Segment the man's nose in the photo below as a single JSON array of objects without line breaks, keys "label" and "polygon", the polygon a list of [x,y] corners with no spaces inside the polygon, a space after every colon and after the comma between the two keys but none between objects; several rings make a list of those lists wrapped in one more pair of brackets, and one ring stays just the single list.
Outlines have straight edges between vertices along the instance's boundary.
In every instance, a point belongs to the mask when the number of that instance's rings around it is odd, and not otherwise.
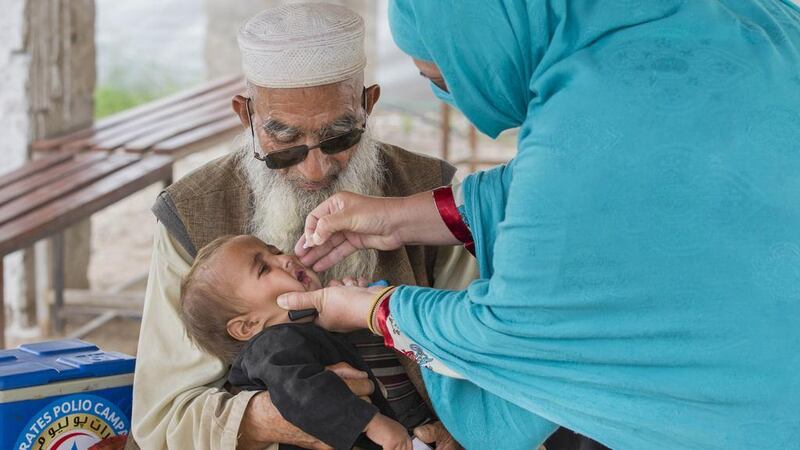
[{"label": "man's nose", "polygon": [[306,181],[313,183],[323,181],[331,166],[328,156],[323,154],[319,149],[314,149],[310,151],[305,160],[298,164],[297,169]]}]

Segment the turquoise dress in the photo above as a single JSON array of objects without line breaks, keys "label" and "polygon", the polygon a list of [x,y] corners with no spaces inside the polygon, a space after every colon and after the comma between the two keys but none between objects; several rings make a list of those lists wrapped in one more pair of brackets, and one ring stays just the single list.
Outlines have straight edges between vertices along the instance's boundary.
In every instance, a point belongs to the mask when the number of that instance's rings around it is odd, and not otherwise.
[{"label": "turquoise dress", "polygon": [[493,137],[505,129],[520,127],[517,156],[507,165],[471,175],[465,179],[463,214],[472,231],[482,276],[462,292],[403,286],[391,297],[391,316],[403,334],[467,380],[456,380],[425,370],[424,378],[438,415],[466,448],[529,448],[545,439],[560,424],[617,449],[800,448],[800,9],[786,0],[547,1],[543,0],[394,0],[390,8],[390,21],[397,44],[410,55],[435,62],[441,68],[453,102],[481,131]]}]

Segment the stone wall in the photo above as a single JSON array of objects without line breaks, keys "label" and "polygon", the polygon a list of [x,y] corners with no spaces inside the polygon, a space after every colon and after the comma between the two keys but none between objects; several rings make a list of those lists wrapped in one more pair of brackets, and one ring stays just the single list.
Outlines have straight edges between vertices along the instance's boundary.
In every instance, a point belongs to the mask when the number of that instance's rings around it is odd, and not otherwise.
[{"label": "stone wall", "polygon": [[[55,135],[90,125],[93,117],[93,92],[95,83],[94,0],[4,0],[0,23],[0,99],[0,128],[2,160],[0,173],[12,170],[31,158],[29,144],[32,140]],[[32,277],[36,267],[34,251],[27,250],[6,257],[6,304],[11,330],[34,325],[36,320],[36,287]],[[67,269],[67,287],[87,287],[86,269],[88,265],[90,227],[88,221],[75,227],[66,233]],[[39,251],[40,260],[47,253]]]}]

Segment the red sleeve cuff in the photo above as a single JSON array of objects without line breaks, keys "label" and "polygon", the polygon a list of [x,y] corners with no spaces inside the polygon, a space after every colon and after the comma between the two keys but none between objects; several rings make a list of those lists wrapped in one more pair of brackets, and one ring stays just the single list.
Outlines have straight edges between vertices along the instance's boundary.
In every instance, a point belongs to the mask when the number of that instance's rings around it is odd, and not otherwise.
[{"label": "red sleeve cuff", "polygon": [[384,345],[388,348],[394,348],[393,338],[388,329],[387,322],[390,312],[389,304],[391,298],[391,294],[384,299],[383,299],[378,307],[376,318],[377,324],[377,328],[383,336],[384,340]]},{"label": "red sleeve cuff", "polygon": [[474,255],[474,242],[470,231],[457,208],[451,186],[445,186],[433,190],[433,197],[439,213],[445,224],[456,239],[463,243],[466,249]]}]

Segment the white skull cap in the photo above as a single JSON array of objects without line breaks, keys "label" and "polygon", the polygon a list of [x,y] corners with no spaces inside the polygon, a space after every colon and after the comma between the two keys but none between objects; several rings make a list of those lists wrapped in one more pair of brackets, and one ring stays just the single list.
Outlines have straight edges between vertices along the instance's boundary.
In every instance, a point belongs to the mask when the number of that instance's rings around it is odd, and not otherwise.
[{"label": "white skull cap", "polygon": [[325,3],[293,3],[267,9],[247,21],[240,29],[238,35],[238,44],[241,52],[244,75],[251,82],[259,86],[271,88],[290,88],[316,86],[334,83],[345,80],[361,72],[367,64],[364,46],[365,25],[361,16],[346,7]]}]

